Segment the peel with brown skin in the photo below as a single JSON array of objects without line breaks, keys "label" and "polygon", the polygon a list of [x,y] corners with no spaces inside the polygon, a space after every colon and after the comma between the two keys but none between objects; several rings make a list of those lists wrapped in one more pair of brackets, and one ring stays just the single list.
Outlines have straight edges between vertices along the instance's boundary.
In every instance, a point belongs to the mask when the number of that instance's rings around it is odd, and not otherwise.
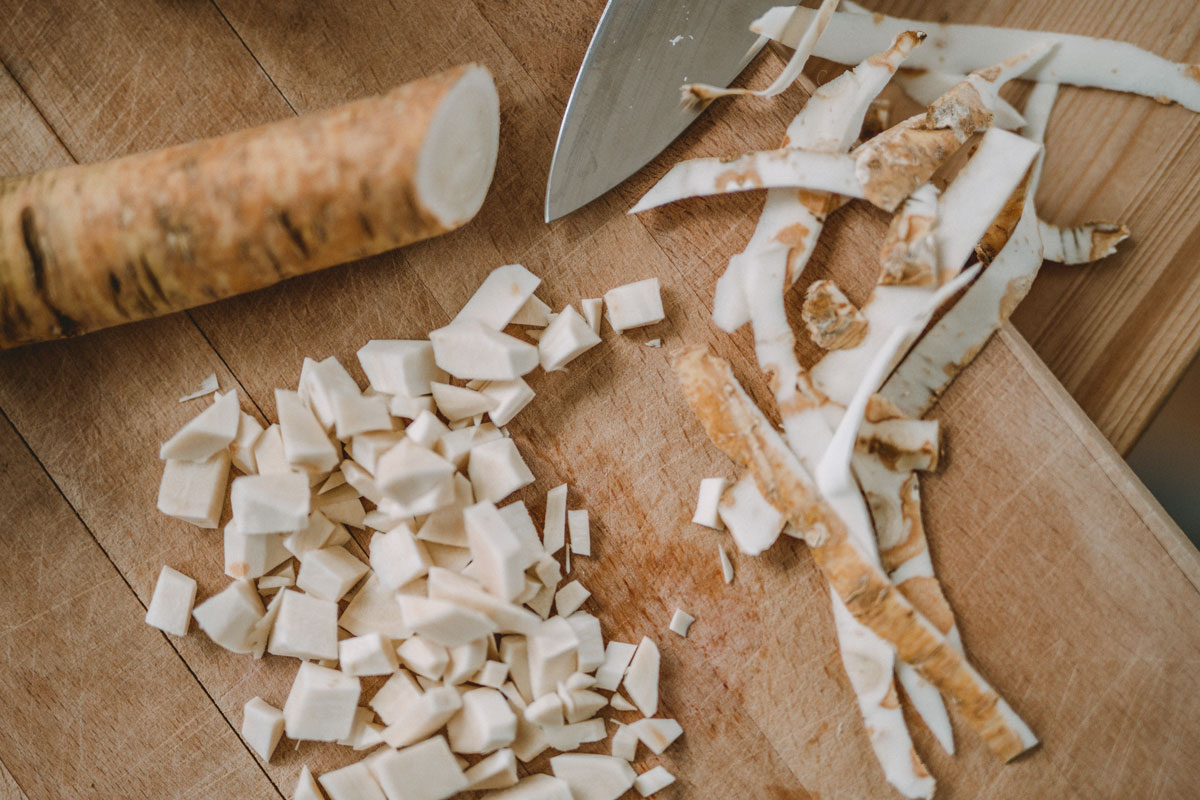
[{"label": "peel with brown skin", "polygon": [[922,616],[878,568],[867,561],[849,539],[845,525],[818,493],[813,482],[777,432],[737,382],[728,363],[697,347],[677,353],[672,362],[686,397],[712,441],[732,459],[751,472],[763,497],[783,513],[797,529],[803,531],[817,565],[855,618],[896,648],[898,657],[912,666],[962,712],[967,722],[1003,761],[1012,760],[1037,741],[1001,698],[966,661],[961,651],[948,644],[939,629]]}]

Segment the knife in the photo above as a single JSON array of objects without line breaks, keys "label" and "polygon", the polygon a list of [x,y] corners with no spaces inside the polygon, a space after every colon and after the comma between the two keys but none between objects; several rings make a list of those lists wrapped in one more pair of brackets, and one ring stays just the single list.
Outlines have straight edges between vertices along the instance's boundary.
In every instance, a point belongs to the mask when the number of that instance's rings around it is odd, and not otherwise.
[{"label": "knife", "polygon": [[572,212],[613,188],[654,158],[704,110],[684,107],[679,96],[682,84],[695,81],[727,87],[761,48],[764,42],[748,31],[751,21],[779,0],[609,0],[586,52],[564,114],[550,168],[545,205],[546,223]]}]

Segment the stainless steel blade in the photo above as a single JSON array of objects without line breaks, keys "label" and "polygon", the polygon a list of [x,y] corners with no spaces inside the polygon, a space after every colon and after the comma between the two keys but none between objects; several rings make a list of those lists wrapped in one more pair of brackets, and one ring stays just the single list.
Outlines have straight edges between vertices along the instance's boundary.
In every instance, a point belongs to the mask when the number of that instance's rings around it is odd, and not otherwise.
[{"label": "stainless steel blade", "polygon": [[749,23],[774,3],[769,0],[609,0],[583,61],[562,121],[549,176],[544,214],[547,222],[574,211],[617,185],[651,160],[690,124],[700,112],[682,107],[679,87],[690,81],[728,86],[762,46],[748,30]]}]

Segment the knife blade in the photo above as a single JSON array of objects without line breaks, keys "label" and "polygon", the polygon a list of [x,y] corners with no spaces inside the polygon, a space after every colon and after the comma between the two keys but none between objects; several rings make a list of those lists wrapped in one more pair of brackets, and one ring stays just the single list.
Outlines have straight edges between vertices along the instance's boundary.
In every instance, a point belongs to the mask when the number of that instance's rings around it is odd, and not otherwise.
[{"label": "knife blade", "polygon": [[683,107],[679,88],[688,81],[728,86],[763,45],[747,26],[774,3],[767,0],[609,0],[585,55],[565,111],[550,169],[545,206],[546,223],[572,212],[616,186],[655,157],[704,110]]}]

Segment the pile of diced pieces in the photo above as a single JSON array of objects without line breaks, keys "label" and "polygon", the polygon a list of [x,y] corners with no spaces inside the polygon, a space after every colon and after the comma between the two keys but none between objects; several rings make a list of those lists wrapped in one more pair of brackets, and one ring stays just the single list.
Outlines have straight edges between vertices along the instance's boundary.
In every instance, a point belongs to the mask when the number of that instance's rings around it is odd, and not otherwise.
[{"label": "pile of diced pieces", "polygon": [[[646,797],[675,780],[662,766],[635,774],[638,741],[658,755],[683,732],[673,719],[657,718],[659,653],[654,641],[604,643],[599,619],[581,608],[591,594],[577,579],[565,583],[557,554],[591,555],[588,512],[569,508],[566,484],[547,492],[541,536],[523,500],[497,505],[535,479],[505,427],[535,396],[523,377],[538,366],[555,371],[599,342],[601,308],[617,332],[664,319],[657,278],[630,284],[555,314],[533,294],[541,281],[519,265],[495,269],[450,325],[432,332],[429,340],[371,341],[357,353],[370,385],[364,392],[336,358],[304,361],[297,391],[276,390],[277,423],[265,429],[239,407],[236,390],[222,395],[164,444],[159,510],[202,527],[217,528],[231,464],[240,472],[229,488],[232,517],[224,528],[225,572],[234,582],[193,609],[196,582],[164,566],[146,616],[148,623],[172,635],[185,635],[191,615],[212,641],[233,652],[298,658],[302,661],[282,710],[255,696],[245,705],[242,735],[265,761],[282,738],[333,742],[372,754],[315,780],[305,766],[294,797],[337,799],[445,798],[463,790],[497,790],[489,798],[616,798],[635,787]],[[602,708],[641,714],[641,719],[616,727],[610,755],[570,754],[583,744],[608,739]],[[517,766],[551,748],[565,754],[549,759],[553,774],[518,779]],[[368,700],[362,696],[361,677],[390,676]],[[366,561],[347,527],[371,531]],[[516,324],[535,346],[502,330]]]}]

